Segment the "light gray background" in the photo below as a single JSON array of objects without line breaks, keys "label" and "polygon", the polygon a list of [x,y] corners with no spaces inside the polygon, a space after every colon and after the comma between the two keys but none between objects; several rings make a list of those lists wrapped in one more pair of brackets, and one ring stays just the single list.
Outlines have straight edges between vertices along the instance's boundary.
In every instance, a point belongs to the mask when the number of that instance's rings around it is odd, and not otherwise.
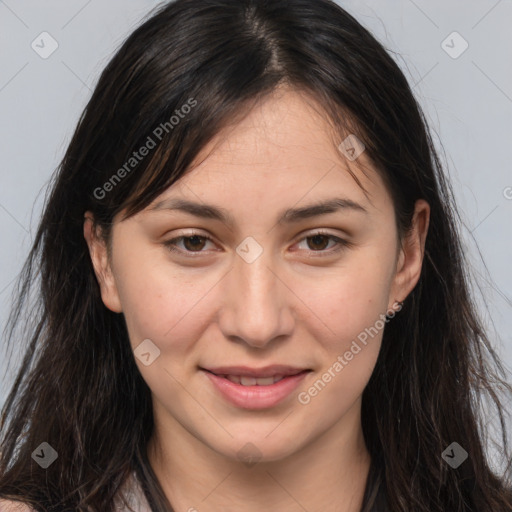
[{"label": "light gray background", "polygon": [[[379,0],[349,1],[339,0],[341,4],[390,49],[408,78],[433,127],[437,144],[445,150],[443,157],[450,173],[465,225],[463,233],[484,297],[479,302],[490,326],[496,349],[508,367],[512,367],[512,283],[511,260],[512,175],[510,160],[510,147],[512,140],[512,0]],[[62,157],[81,112],[101,71],[117,47],[157,3],[149,0],[70,0],[64,1],[0,0],[0,175],[1,179],[0,202],[1,249],[0,254],[0,321],[3,328],[9,310],[14,281],[28,252],[40,216],[45,184]],[[4,403],[19,357],[14,359],[12,368],[6,368],[5,351],[0,349],[0,404]],[[45,30],[58,42],[58,49],[46,59],[41,58],[30,45]],[[440,44],[455,30],[470,46],[457,59],[448,55]],[[450,37],[447,42],[453,52],[463,47],[460,39]],[[487,267],[480,259],[478,247]]]}]

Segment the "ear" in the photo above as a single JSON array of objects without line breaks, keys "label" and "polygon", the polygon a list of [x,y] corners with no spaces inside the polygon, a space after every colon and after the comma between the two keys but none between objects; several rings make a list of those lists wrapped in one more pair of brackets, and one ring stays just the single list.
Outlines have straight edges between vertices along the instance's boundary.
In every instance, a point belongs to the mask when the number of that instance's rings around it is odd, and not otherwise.
[{"label": "ear", "polygon": [[425,200],[421,199],[416,201],[411,228],[402,242],[399,253],[396,270],[391,290],[390,300],[392,305],[396,301],[403,301],[415,287],[420,277],[425,249],[425,243],[429,226],[430,214],[430,206]]},{"label": "ear", "polygon": [[94,226],[94,218],[92,212],[88,211],[84,215],[84,224],[83,229],[84,237],[87,243],[95,274],[100,287],[102,300],[105,306],[112,311],[118,313],[122,312],[121,302],[119,296],[111,266],[105,241],[101,235],[101,229]]}]

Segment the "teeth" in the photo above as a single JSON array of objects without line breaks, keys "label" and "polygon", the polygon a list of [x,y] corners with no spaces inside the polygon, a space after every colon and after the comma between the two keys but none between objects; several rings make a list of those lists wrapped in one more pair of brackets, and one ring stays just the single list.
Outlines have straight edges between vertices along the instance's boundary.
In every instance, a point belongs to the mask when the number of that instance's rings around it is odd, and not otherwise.
[{"label": "teeth", "polygon": [[252,386],[257,385],[258,378],[241,376],[240,381],[241,384],[245,386]]},{"label": "teeth", "polygon": [[261,386],[266,386],[271,385],[279,381],[285,377],[278,375],[271,377],[258,378],[247,376],[241,376],[227,375],[223,377],[225,377],[232,382],[246,386],[252,386],[256,385]]}]

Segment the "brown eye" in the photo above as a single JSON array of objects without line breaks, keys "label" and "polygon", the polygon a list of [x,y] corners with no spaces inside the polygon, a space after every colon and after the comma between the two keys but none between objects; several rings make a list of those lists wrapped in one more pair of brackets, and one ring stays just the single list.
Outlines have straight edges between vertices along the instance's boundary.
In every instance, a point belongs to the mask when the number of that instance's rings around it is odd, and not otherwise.
[{"label": "brown eye", "polygon": [[[302,239],[300,243],[306,242],[307,247],[305,249],[313,253],[320,253],[319,256],[332,254],[350,245],[350,243],[340,238],[325,232],[317,232]],[[334,242],[334,249],[332,245],[329,248],[329,242]]]},{"label": "brown eye", "polygon": [[313,236],[307,237],[307,240],[311,240],[312,242],[313,243],[307,245],[313,250],[324,250],[328,244],[330,236],[319,234]]},{"label": "brown eye", "polygon": [[204,239],[206,237],[202,237],[197,235],[192,235],[194,236],[184,237],[183,236],[184,246],[187,250],[194,251],[199,250],[199,251],[203,248],[205,244]]},{"label": "brown eye", "polygon": [[[193,253],[201,254],[206,243],[213,240],[211,238],[203,235],[195,234],[187,236],[183,236],[177,237],[163,243],[163,245],[173,252],[181,253],[185,255]],[[184,243],[183,244],[183,248],[179,248],[177,247],[180,242]]]}]

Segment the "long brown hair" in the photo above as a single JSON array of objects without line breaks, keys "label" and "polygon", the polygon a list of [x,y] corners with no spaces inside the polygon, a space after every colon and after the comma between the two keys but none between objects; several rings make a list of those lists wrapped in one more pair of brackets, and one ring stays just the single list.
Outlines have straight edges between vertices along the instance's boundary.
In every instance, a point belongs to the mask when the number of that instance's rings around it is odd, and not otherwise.
[{"label": "long brown hair", "polygon": [[[458,216],[451,189],[438,158],[424,116],[402,72],[383,46],[347,12],[330,0],[178,0],[162,6],[127,39],[103,71],[61,163],[53,177],[38,230],[18,284],[17,295],[5,332],[8,343],[26,343],[24,359],[3,409],[1,429],[0,497],[26,501],[39,510],[114,511],[113,498],[131,471],[136,470],[154,510],[172,510],[147,460],[146,445],[153,429],[151,394],[134,361],[123,315],[110,312],[102,302],[83,232],[84,212],[90,209],[108,241],[113,217],[126,207],[126,218],[142,210],[185,173],[197,154],[221,129],[250,110],[251,105],[284,83],[311,94],[325,109],[325,115],[341,130],[348,128],[365,143],[367,153],[384,177],[394,200],[399,236],[408,232],[416,199],[424,198],[432,208],[421,278],[399,313],[386,327],[377,364],[363,395],[362,424],[368,450],[381,475],[381,485],[391,509],[396,512],[489,512],[512,510],[511,462],[500,477],[492,471],[487,457],[481,403],[493,404],[501,427],[500,448],[510,461],[501,392],[512,391],[484,330],[471,295],[470,276],[458,233]],[[30,455],[45,441],[58,452],[58,458],[46,469],[41,469]],[[455,441],[468,453],[467,461],[452,469],[441,454]],[[130,162],[135,150],[148,144],[148,136],[156,143],[146,158]]]}]

